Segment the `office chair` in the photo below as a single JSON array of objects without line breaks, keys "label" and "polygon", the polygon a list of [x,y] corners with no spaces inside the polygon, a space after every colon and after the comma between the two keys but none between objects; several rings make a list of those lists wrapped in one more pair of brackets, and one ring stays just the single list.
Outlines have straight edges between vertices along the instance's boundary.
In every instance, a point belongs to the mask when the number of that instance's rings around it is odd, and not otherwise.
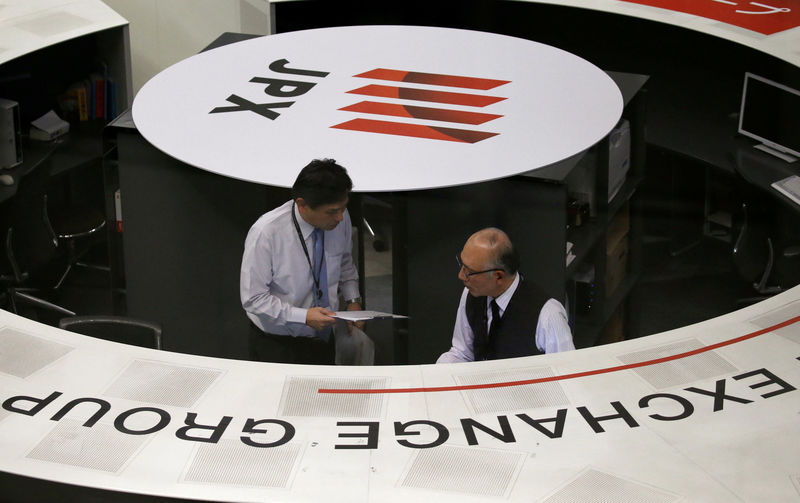
[{"label": "office chair", "polygon": [[160,324],[152,322],[128,317],[104,315],[89,315],[87,316],[74,316],[63,318],[59,321],[59,328],[81,334],[100,339],[132,345],[154,349],[161,349],[162,328]]},{"label": "office chair", "polygon": [[780,238],[772,225],[770,216],[762,210],[752,208],[756,204],[744,202],[741,206],[741,211],[735,232],[735,239],[732,250],[734,264],[741,277],[750,282],[757,296],[741,299],[736,303],[745,305],[754,303],[781,292],[795,284],[790,276],[777,274],[784,267],[777,267],[787,262],[789,270],[800,270],[800,245],[783,245]]},{"label": "office chair", "polygon": [[388,248],[387,240],[377,225],[378,223],[389,222],[391,221],[390,213],[392,208],[390,203],[374,196],[363,196],[362,203],[362,220],[364,227],[372,241],[373,249],[378,252],[386,251]]},{"label": "office chair", "polygon": [[[76,205],[62,208],[51,212],[51,221],[59,244],[64,245],[67,255],[67,265],[56,284],[54,288],[59,290],[74,266],[109,271],[108,267],[81,262],[81,258],[89,251],[96,237],[103,237],[101,232],[105,227],[105,215],[102,210],[86,205]],[[79,248],[79,244],[83,244],[83,248]]]},{"label": "office chair", "polygon": [[47,165],[37,167],[20,179],[18,190],[14,197],[5,203],[7,207],[2,224],[3,253],[0,262],[0,281],[7,304],[13,312],[17,313],[17,300],[38,307],[57,312],[63,315],[75,315],[73,311],[32,295],[38,289],[30,287],[38,275],[54,262],[58,254],[58,241],[50,223],[47,208],[46,184],[49,176]]}]

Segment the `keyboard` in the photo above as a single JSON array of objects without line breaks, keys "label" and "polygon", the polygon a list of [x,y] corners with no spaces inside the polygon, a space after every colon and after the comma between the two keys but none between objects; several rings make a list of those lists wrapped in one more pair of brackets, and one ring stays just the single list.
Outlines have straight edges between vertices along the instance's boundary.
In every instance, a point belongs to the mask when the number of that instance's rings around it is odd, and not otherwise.
[{"label": "keyboard", "polygon": [[774,189],[788,197],[796,204],[800,207],[800,176],[793,175],[791,176],[771,184]]}]

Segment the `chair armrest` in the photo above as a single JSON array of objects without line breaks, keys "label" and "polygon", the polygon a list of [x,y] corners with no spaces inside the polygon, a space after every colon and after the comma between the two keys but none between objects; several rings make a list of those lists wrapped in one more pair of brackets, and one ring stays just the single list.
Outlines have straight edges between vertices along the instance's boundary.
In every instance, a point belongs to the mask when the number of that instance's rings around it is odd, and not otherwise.
[{"label": "chair armrest", "polygon": [[783,251],[783,257],[788,258],[795,258],[799,256],[800,256],[800,245],[794,245],[796,246],[792,246],[786,247]]},{"label": "chair armrest", "polygon": [[9,227],[6,234],[5,243],[6,255],[11,268],[14,281],[18,284],[22,283],[26,279],[27,275],[21,271],[19,264],[16,259],[13,250],[13,227]]}]

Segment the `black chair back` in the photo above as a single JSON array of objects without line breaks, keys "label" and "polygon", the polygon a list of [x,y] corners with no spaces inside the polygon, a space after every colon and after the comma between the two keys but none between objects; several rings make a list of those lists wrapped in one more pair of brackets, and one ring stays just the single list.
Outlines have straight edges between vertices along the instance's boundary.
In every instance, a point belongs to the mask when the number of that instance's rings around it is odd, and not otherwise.
[{"label": "black chair back", "polygon": [[162,329],[160,324],[128,317],[104,315],[96,315],[92,316],[77,316],[62,318],[59,322],[59,328],[100,339],[132,345],[154,349],[161,349],[161,339]]}]

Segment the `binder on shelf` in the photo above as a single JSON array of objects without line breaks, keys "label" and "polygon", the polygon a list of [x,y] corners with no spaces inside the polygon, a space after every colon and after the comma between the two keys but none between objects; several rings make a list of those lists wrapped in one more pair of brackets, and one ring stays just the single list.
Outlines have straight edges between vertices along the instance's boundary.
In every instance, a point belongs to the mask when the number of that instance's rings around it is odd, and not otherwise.
[{"label": "binder on shelf", "polygon": [[116,84],[110,77],[105,79],[106,84],[105,95],[105,119],[109,121],[117,117],[116,96],[117,91]]},{"label": "binder on shelf", "polygon": [[98,79],[94,81],[95,89],[95,98],[96,102],[95,105],[96,109],[95,118],[101,119],[105,117],[105,81],[102,79]]},{"label": "binder on shelf", "polygon": [[79,110],[79,121],[88,121],[89,117],[89,94],[88,90],[84,84],[81,84],[76,90],[78,98]]},{"label": "binder on shelf", "polygon": [[110,108],[111,102],[111,95],[110,97],[112,83],[109,75],[108,66],[105,61],[99,61],[100,72],[95,74],[95,80],[97,96],[97,105],[96,118],[100,119],[101,118],[108,122],[112,117]]},{"label": "binder on shelf", "polygon": [[74,83],[68,87],[66,91],[58,98],[59,107],[63,117],[67,120],[72,121],[86,121],[89,119],[88,96],[88,90],[84,81]]},{"label": "binder on shelf", "polygon": [[88,120],[92,120],[97,112],[97,105],[96,101],[97,99],[94,84],[91,78],[88,78],[84,80],[87,89],[86,94],[86,99],[88,103]]},{"label": "binder on shelf", "polygon": [[103,119],[105,115],[105,77],[100,73],[95,72],[91,74],[89,78],[92,90],[92,104],[90,117],[94,119]]}]

